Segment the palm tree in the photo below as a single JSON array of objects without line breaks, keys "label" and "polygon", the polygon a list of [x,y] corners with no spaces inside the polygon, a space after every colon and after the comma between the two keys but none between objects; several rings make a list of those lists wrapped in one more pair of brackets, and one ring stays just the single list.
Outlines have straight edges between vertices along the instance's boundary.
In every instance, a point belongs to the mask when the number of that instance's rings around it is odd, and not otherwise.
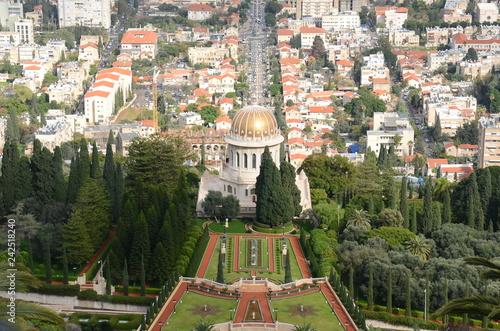
[{"label": "palm tree", "polygon": [[193,331],[210,331],[214,330],[214,326],[212,322],[211,321],[207,321],[203,319],[200,319],[195,325],[195,329],[194,327]]},{"label": "palm tree", "polygon": [[403,137],[401,135],[397,134],[395,134],[393,138],[394,144],[395,142],[395,148],[397,152],[397,149]]},{"label": "palm tree", "polygon": [[405,248],[410,251],[413,255],[417,255],[425,261],[428,260],[430,253],[431,249],[431,245],[427,243],[426,239],[423,236],[419,235],[421,236],[416,236],[410,239],[404,243]]},{"label": "palm tree", "polygon": [[[481,295],[477,296],[471,296],[455,299],[450,301],[437,310],[433,315],[434,317],[452,314],[473,314],[483,316],[489,319],[500,319],[500,298],[487,295]],[[500,280],[500,263],[493,262],[485,258],[479,257],[470,257],[464,259],[467,264],[486,267],[489,269],[481,274],[481,278],[488,280]]]},{"label": "palm tree", "polygon": [[367,211],[360,209],[354,209],[349,212],[347,225],[350,226],[358,226],[367,228],[371,228],[371,226],[369,216]]},{"label": "palm tree", "polygon": [[456,138],[453,142],[453,144],[456,149],[455,165],[456,164],[458,164],[458,153],[459,147],[461,144],[461,142],[457,139]]},{"label": "palm tree", "polygon": [[315,329],[311,328],[311,324],[310,323],[308,324],[304,324],[300,326],[298,325],[294,325],[293,331],[315,331]]},{"label": "palm tree", "polygon": [[[55,324],[64,324],[64,320],[56,313],[52,310],[34,303],[16,300],[16,324],[12,323],[8,320],[10,316],[6,314],[10,311],[7,305],[9,299],[0,298],[0,329],[15,330],[25,330],[27,327],[24,322],[25,320],[34,319],[40,320]],[[17,269],[16,274],[16,292],[26,292],[31,288],[37,288],[41,284],[35,276],[31,273],[27,267],[21,264],[16,264],[15,269]],[[0,291],[8,291],[10,286],[10,279],[7,277],[11,274],[8,270],[12,268],[7,261],[0,261]]]}]

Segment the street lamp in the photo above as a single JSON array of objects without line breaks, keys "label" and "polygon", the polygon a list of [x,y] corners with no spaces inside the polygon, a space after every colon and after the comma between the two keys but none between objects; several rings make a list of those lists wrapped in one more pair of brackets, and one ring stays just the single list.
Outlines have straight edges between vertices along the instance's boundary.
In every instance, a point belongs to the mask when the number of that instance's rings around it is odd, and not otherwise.
[{"label": "street lamp", "polygon": [[176,313],[176,304],[177,302],[174,298],[173,302],[174,306],[173,309],[173,313]]},{"label": "street lamp", "polygon": [[285,225],[282,225],[282,233],[284,239],[284,233]]},{"label": "street lamp", "polygon": [[273,312],[275,312],[275,321],[278,322],[278,310],[279,309],[275,308],[274,307]]},{"label": "street lamp", "polygon": [[230,321],[234,320],[233,319],[233,312],[236,310],[233,308],[231,308],[229,309],[230,313]]}]

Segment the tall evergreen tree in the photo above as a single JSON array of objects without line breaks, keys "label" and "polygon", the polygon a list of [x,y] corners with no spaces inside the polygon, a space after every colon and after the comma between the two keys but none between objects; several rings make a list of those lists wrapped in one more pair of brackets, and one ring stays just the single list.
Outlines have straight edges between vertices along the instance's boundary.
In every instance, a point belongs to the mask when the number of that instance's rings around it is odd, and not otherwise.
[{"label": "tall evergreen tree", "polygon": [[285,277],[284,279],[285,283],[289,283],[293,281],[291,271],[290,258],[290,254],[291,253],[287,252],[286,257],[285,273]]},{"label": "tall evergreen tree", "polygon": [[374,298],[374,292],[373,273],[373,269],[372,264],[369,264],[369,273],[368,290],[367,305],[367,309],[368,311],[372,311],[373,310]]},{"label": "tall evergreen tree", "polygon": [[132,244],[129,261],[130,261],[130,276],[133,281],[136,281],[140,279],[141,262],[142,256],[145,261],[149,261],[150,253],[150,243],[149,236],[146,219],[144,213],[141,211],[135,223],[134,228],[134,238]]},{"label": "tall evergreen tree", "polygon": [[48,284],[52,284],[52,272],[51,257],[50,244],[48,240],[45,243],[45,263],[46,279],[46,283]]},{"label": "tall evergreen tree", "polygon": [[354,268],[351,264],[351,266],[349,266],[349,292],[351,296],[351,298],[355,298],[354,278]]},{"label": "tall evergreen tree", "polygon": [[387,312],[391,314],[392,314],[392,271],[389,267],[388,274],[387,295]]},{"label": "tall evergreen tree", "polygon": [[432,216],[433,220],[432,222],[433,230],[441,227],[442,222],[441,209],[439,203],[434,203],[433,205],[433,209]]},{"label": "tall evergreen tree", "polygon": [[79,166],[79,155],[76,156],[76,157],[71,160],[69,176],[68,180],[67,193],[66,198],[67,196],[67,202],[69,203],[73,203],[75,202],[77,197],[78,191],[81,185],[80,181]]},{"label": "tall evergreen tree", "polygon": [[54,192],[53,197],[56,202],[65,203],[66,201],[66,190],[63,171],[62,167],[63,165],[62,154],[60,146],[56,146],[54,150],[53,160],[54,182]]},{"label": "tall evergreen tree", "polygon": [[219,254],[217,271],[217,275],[216,280],[218,283],[224,284],[224,271],[222,258],[222,254],[220,252]]},{"label": "tall evergreen tree", "polygon": [[115,144],[115,141],[113,132],[110,128],[108,139],[107,144],[111,145]]},{"label": "tall evergreen tree", "polygon": [[432,213],[432,198],[433,190],[432,183],[430,178],[429,177],[426,181],[425,186],[424,206],[423,227],[423,233],[427,234],[431,232],[432,230],[432,224],[433,220]]},{"label": "tall evergreen tree", "polygon": [[406,303],[405,316],[407,317],[411,317],[411,277],[410,272],[407,272],[406,275]]},{"label": "tall evergreen tree", "polygon": [[69,280],[68,263],[66,251],[66,249],[63,245],[62,265],[63,263],[63,283],[64,285],[68,285]]},{"label": "tall evergreen tree", "polygon": [[18,201],[32,196],[32,182],[31,163],[30,159],[24,154],[19,160],[17,175],[17,188],[15,192],[15,196]]},{"label": "tall evergreen tree", "polygon": [[123,294],[126,296],[130,295],[129,294],[129,275],[127,266],[127,262],[126,258],[124,262],[123,273]]},{"label": "tall evergreen tree", "polygon": [[446,189],[444,193],[443,201],[443,205],[442,222],[443,224],[450,223],[451,223],[451,207],[450,194],[449,189]]},{"label": "tall evergreen tree", "polygon": [[409,221],[409,215],[407,201],[406,193],[406,189],[407,183],[406,177],[405,175],[402,179],[400,194],[400,201],[399,212],[400,210],[402,217],[403,215],[403,228],[408,229],[409,229],[410,226]]},{"label": "tall evergreen tree", "polygon": [[98,178],[101,176],[101,172],[99,162],[99,154],[98,149],[96,143],[96,141],[93,141],[92,150],[92,159],[91,166],[90,177],[94,178]]},{"label": "tall evergreen tree", "polygon": [[169,264],[170,258],[167,254],[162,243],[163,242],[159,242],[155,248],[151,257],[151,261],[149,265],[148,277],[153,284],[163,284],[168,278],[168,271],[170,267]]},{"label": "tall evergreen tree", "polygon": [[90,177],[90,173],[91,165],[87,142],[85,139],[82,139],[80,143],[80,149],[79,154],[80,158],[79,167],[80,182],[83,186],[83,184],[88,177]]},{"label": "tall evergreen tree", "polygon": [[1,166],[0,189],[1,194],[0,197],[2,204],[1,208],[3,216],[4,215],[8,214],[14,205],[16,197],[16,190],[18,183],[19,156],[19,152],[16,141],[7,141],[4,146],[4,148]]},{"label": "tall evergreen tree", "polygon": [[140,296],[144,296],[146,295],[146,291],[145,280],[146,279],[144,262],[144,258],[145,257],[141,256],[141,267],[140,284],[141,288],[140,289]]},{"label": "tall evergreen tree", "polygon": [[391,180],[391,190],[390,205],[389,209],[397,210],[397,199],[396,186],[394,180]]},{"label": "tall evergreen tree", "polygon": [[20,139],[20,130],[17,112],[15,108],[11,107],[9,111],[9,117],[7,121],[7,124],[5,134],[5,139],[6,141],[18,143]]},{"label": "tall evergreen tree", "polygon": [[[448,303],[449,299],[449,297],[448,290],[449,292],[448,285],[448,279],[446,278],[444,279],[443,294],[443,300],[444,304]],[[448,315],[444,315],[443,318],[443,324],[446,325],[448,324]]]},{"label": "tall evergreen tree", "polygon": [[374,206],[373,195],[370,194],[368,204],[368,213],[370,216],[370,217],[374,215],[375,211]]},{"label": "tall evergreen tree", "polygon": [[94,249],[90,235],[88,225],[79,218],[70,217],[67,223],[63,227],[62,234],[64,247],[67,249],[68,262],[74,265],[78,265],[89,260],[93,256]]},{"label": "tall evergreen tree", "polygon": [[477,211],[475,209],[473,194],[473,190],[472,186],[469,186],[467,190],[468,194],[467,205],[467,217],[466,222],[469,227],[474,228],[475,226],[475,220],[476,216],[475,214]]},{"label": "tall evergreen tree", "polygon": [[54,201],[55,182],[54,181],[54,163],[53,156],[47,148],[41,148],[41,143],[37,138],[34,142],[33,154],[31,158],[32,178],[32,186],[35,199],[41,204],[48,204]]},{"label": "tall evergreen tree", "polygon": [[114,192],[115,168],[113,152],[111,144],[108,143],[107,146],[105,160],[103,170],[103,178],[106,184],[106,187],[111,200],[114,200]]},{"label": "tall evergreen tree", "polygon": [[484,215],[483,211],[481,198],[480,193],[478,186],[476,172],[473,172],[470,177],[471,180],[472,194],[468,199],[473,199],[474,211],[475,219],[473,227],[480,231],[484,231]]},{"label": "tall evergreen tree", "polygon": [[105,270],[106,286],[106,295],[111,295],[112,284],[111,271],[109,255],[108,256],[106,260]]},{"label": "tall evergreen tree", "polygon": [[424,300],[426,301],[425,306],[424,316],[425,314],[425,320],[427,320],[429,316],[430,296],[431,295],[430,290],[430,283],[429,276],[430,275],[426,274],[425,281],[425,292],[426,294]]},{"label": "tall evergreen tree", "polygon": [[124,187],[124,177],[122,169],[122,166],[120,162],[116,162],[116,166],[114,184],[114,190],[113,209],[113,213],[115,221],[121,214],[122,205],[123,201]]},{"label": "tall evergreen tree", "polygon": [[282,185],[280,173],[271,156],[267,145],[261,159],[260,172],[257,178],[256,185],[256,193],[257,197],[256,210],[257,218],[259,222],[273,226],[290,221],[289,212],[291,209],[290,200],[285,193]]},{"label": "tall evergreen tree", "polygon": [[412,214],[410,226],[410,230],[414,233],[417,234],[418,232],[418,224],[416,208],[415,204],[413,202],[412,207]]},{"label": "tall evergreen tree", "polygon": [[301,193],[296,184],[296,179],[295,168],[289,163],[283,160],[280,165],[280,171],[282,184],[286,195],[290,196],[290,203],[292,207],[290,210],[294,213],[290,216],[299,216],[302,211],[302,208],[300,204],[301,200]]}]

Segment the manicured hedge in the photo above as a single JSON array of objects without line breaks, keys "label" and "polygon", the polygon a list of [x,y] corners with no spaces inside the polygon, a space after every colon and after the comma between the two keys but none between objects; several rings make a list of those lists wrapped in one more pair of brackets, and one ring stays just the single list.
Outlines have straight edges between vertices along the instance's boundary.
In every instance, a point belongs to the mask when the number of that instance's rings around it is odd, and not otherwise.
[{"label": "manicured hedge", "polygon": [[[146,288],[146,294],[157,295],[159,294],[161,289],[159,288]],[[135,293],[139,294],[141,289],[141,287],[129,287],[129,293]],[[123,293],[123,287],[121,286],[117,286],[115,289],[116,292]]]},{"label": "manicured hedge", "polygon": [[[281,225],[280,226],[275,228],[271,228],[269,225],[256,222],[254,222],[252,226],[253,230],[265,233],[278,234],[283,232],[283,229]],[[293,225],[290,221],[289,223],[285,224],[285,232],[289,232],[289,231],[293,230]]]},{"label": "manicured hedge", "polygon": [[[136,329],[139,327],[143,315],[137,314],[110,315],[104,314],[75,313],[73,313],[70,318],[70,322],[77,324],[82,324],[79,320],[81,318],[89,319],[88,323],[99,323],[99,320],[107,319],[112,326],[116,330],[127,330]],[[119,320],[128,320],[128,323],[118,323]]]},{"label": "manicured hedge", "polygon": [[101,301],[113,303],[118,304],[127,304],[146,305],[150,305],[154,300],[154,298],[148,297],[132,296],[110,295],[99,295],[93,290],[86,290],[81,292],[77,294],[78,299],[84,300]]},{"label": "manicured hedge", "polygon": [[30,291],[32,292],[50,295],[67,296],[77,296],[80,292],[80,285],[55,285],[44,283],[39,283],[42,285],[38,288],[35,288]]},{"label": "manicured hedge", "polygon": [[437,330],[441,328],[442,324],[435,322],[422,320],[420,319],[402,316],[395,316],[386,312],[364,311],[363,312],[366,319],[372,319],[388,323],[395,325],[402,325],[410,327],[414,327],[416,324],[420,328],[433,330]]}]

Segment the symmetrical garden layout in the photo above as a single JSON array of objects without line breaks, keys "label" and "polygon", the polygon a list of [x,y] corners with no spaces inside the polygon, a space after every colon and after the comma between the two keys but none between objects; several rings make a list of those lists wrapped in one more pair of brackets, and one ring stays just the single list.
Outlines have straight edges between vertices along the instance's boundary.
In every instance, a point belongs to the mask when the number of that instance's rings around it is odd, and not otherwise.
[{"label": "symmetrical garden layout", "polygon": [[[315,330],[358,330],[325,278],[312,279],[297,236],[288,234],[234,233],[221,234],[211,231],[210,240],[195,278],[182,278],[151,326],[149,330],[191,330],[202,320],[217,325],[216,329],[225,330],[277,330],[279,324],[280,330],[293,329],[293,325],[310,324]],[[293,282],[285,284],[285,272],[286,254],[290,254],[289,258]],[[224,283],[216,283],[220,258],[222,260]]]}]

